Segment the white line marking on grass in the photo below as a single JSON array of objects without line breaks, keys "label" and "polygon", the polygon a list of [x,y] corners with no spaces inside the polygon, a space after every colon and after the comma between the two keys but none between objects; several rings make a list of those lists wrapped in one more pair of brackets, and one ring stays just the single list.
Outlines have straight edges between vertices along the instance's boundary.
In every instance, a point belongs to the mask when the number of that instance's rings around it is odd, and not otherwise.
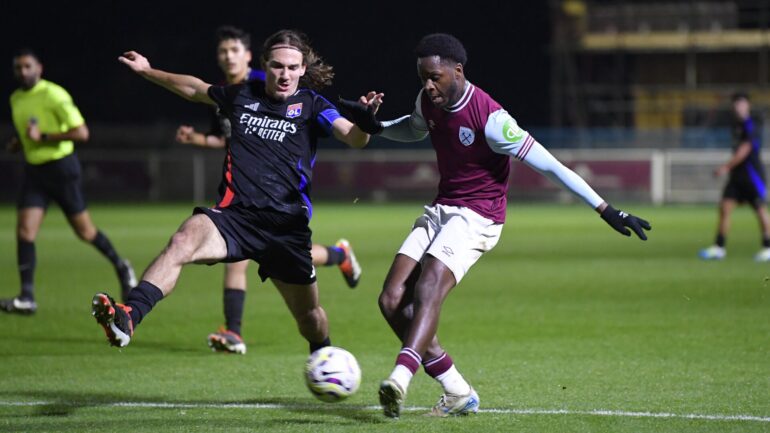
[{"label": "white line marking on grass", "polygon": [[[266,409],[327,409],[330,405],[308,404],[239,403],[177,403],[155,402],[67,402],[45,401],[0,401],[0,407],[29,407],[54,405],[80,407],[116,407],[190,409],[251,409],[255,410]],[[697,414],[657,412],[643,412],[608,410],[579,410],[557,409],[515,409],[492,408],[488,409],[480,409],[479,413],[523,415],[570,415],[637,418],[684,419],[715,421],[746,421],[770,423],[770,416],[762,416],[739,414],[734,415],[714,414]],[[378,406],[335,406],[341,409],[356,409],[370,411],[378,411],[382,408]],[[428,407],[413,407],[403,407],[404,411],[415,412],[430,411]]]},{"label": "white line marking on grass", "polygon": [[488,413],[513,414],[526,415],[583,415],[613,417],[656,418],[665,418],[688,419],[703,420],[726,421],[747,421],[770,422],[770,417],[749,415],[695,414],[685,414],[653,412],[616,411],[610,410],[589,410],[585,411],[577,410],[545,409],[480,409],[479,412]]}]

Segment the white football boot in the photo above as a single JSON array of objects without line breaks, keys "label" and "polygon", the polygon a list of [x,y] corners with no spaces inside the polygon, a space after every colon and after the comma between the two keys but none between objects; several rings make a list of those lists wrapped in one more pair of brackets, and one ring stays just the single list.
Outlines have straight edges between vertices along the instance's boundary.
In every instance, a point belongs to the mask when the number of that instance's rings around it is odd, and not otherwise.
[{"label": "white football boot", "polygon": [[18,297],[6,299],[0,299],[0,311],[11,313],[15,313],[29,315],[33,314],[37,311],[37,306],[35,302],[31,300],[25,300]]},{"label": "white football boot", "polygon": [[726,256],[726,250],[724,247],[720,247],[716,245],[709,246],[711,247],[700,250],[698,254],[699,257],[704,260],[723,260]]},{"label": "white football boot", "polygon": [[458,395],[446,393],[442,395],[437,403],[428,415],[440,417],[456,416],[460,416],[477,413],[480,401],[478,395],[475,390],[471,387],[469,393],[465,395]]},{"label": "white football boot", "polygon": [[770,248],[762,248],[760,251],[755,254],[754,259],[757,262],[766,262],[770,261]]}]

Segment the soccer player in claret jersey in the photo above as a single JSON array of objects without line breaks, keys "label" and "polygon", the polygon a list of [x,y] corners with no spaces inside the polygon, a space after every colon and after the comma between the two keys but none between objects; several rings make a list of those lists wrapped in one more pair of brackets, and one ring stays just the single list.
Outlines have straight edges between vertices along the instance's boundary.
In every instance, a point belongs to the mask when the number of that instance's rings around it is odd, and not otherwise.
[{"label": "soccer player in claret jersey", "polygon": [[[224,305],[225,325],[215,332],[208,335],[207,341],[210,348],[218,352],[246,354],[246,346],[241,333],[241,328],[247,282],[247,271],[249,259],[238,262],[225,264],[224,287],[223,301]],[[252,58],[250,33],[232,26],[222,26],[216,31],[218,64],[225,77],[224,85],[231,85],[253,80],[265,81],[265,71],[250,68]],[[349,288],[355,288],[360,279],[361,268],[347,239],[339,239],[335,246],[312,245],[311,254],[314,266],[327,266],[338,265]],[[231,135],[231,126],[228,117],[213,106],[210,106],[211,122],[209,131],[205,134],[195,131],[191,125],[181,125],[177,130],[176,139],[179,143],[214,148],[225,148]]]},{"label": "soccer player in claret jersey", "polygon": [[97,293],[92,300],[92,313],[105,332],[110,343],[120,348],[129,344],[135,328],[157,303],[173,290],[183,266],[190,263],[234,262],[251,259],[259,263],[259,274],[263,281],[269,277],[282,296],[312,352],[330,344],[326,314],[319,302],[315,271],[311,257],[311,231],[308,225],[312,214],[312,204],[309,196],[318,136],[331,135],[353,147],[364,147],[370,137],[340,115],[333,105],[309,88],[317,89],[331,84],[333,71],[312,49],[304,34],[282,29],[264,42],[261,62],[266,74],[266,81],[252,81],[226,86],[212,86],[193,76],[168,73],[151,67],[147,59],[133,50],[125,53],[118,59],[137,74],[191,101],[217,105],[230,120],[232,131],[226,156],[225,187],[217,206],[210,208],[197,207],[172,237],[168,245],[146,270],[140,283],[131,291],[126,304],[116,304],[107,293]]},{"label": "soccer player in claret jersey", "polygon": [[116,270],[124,297],[136,281],[132,267],[128,261],[120,257],[105,234],[94,225],[87,207],[81,183],[81,167],[74,148],[74,142],[86,142],[89,138],[89,131],[84,119],[68,92],[60,86],[42,78],[43,67],[37,55],[29,49],[19,50],[13,59],[14,74],[21,87],[12,93],[10,100],[13,122],[17,134],[6,146],[11,151],[23,150],[25,162],[24,173],[17,204],[17,250],[21,289],[20,294],[14,298],[0,299],[0,311],[12,313],[33,314],[37,309],[34,293],[34,275],[36,264],[35,241],[50,201],[56,202],[65,214],[70,225],[81,240],[91,244],[110,261]]},{"label": "soccer player in claret jersey", "polygon": [[703,260],[720,260],[726,257],[726,239],[729,232],[732,212],[740,203],[747,203],[754,209],[759,223],[762,248],[753,256],[756,262],[770,262],[770,217],[766,208],[767,191],[765,177],[765,171],[761,161],[761,132],[756,123],[751,117],[750,101],[747,94],[739,92],[733,95],[732,99],[735,118],[733,126],[733,155],[730,160],[716,169],[714,175],[723,176],[729,173],[728,181],[724,188],[722,198],[719,204],[719,216],[715,244],[702,250],[698,254]]},{"label": "soccer player in claret jersey", "polygon": [[364,131],[398,141],[418,141],[429,135],[436,153],[440,176],[439,191],[434,201],[417,220],[394,260],[385,281],[379,301],[383,315],[403,344],[390,377],[380,383],[379,396],[385,416],[398,417],[411,380],[421,363],[427,373],[442,384],[444,393],[430,413],[437,416],[459,415],[477,412],[479,396],[456,368],[452,359],[439,344],[436,334],[441,306],[445,298],[483,253],[492,249],[498,241],[504,220],[511,157],[524,162],[569,190],[598,212],[605,221],[622,234],[630,236],[629,227],[642,239],[647,239],[643,229],[651,229],[646,221],[615,209],[609,205],[576,174],[561,164],[485,92],[467,80],[464,74],[466,52],[460,41],[448,34],[431,34],[421,40],[416,49],[418,75],[424,86],[417,97],[413,114],[388,122],[378,122],[374,115],[382,100],[383,94],[371,92],[356,102],[341,100],[341,104],[350,111],[355,123]]}]

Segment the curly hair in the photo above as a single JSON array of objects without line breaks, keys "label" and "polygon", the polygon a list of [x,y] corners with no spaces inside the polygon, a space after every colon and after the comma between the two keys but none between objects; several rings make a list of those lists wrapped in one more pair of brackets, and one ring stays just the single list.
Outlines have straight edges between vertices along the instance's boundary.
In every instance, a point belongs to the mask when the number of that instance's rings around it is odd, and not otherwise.
[{"label": "curly hair", "polygon": [[311,48],[309,38],[302,32],[295,30],[280,30],[269,37],[264,41],[261,57],[262,64],[266,66],[271,50],[281,45],[293,47],[300,51],[303,55],[303,63],[306,67],[305,73],[300,80],[300,85],[315,90],[319,90],[324,87],[331,85],[334,76],[333,67],[325,63],[321,57]]},{"label": "curly hair", "polygon": [[464,66],[467,61],[467,53],[462,43],[455,37],[449,34],[441,33],[435,33],[424,36],[417,45],[415,49],[415,53],[418,58],[434,56],[438,56],[443,60],[451,60]]}]

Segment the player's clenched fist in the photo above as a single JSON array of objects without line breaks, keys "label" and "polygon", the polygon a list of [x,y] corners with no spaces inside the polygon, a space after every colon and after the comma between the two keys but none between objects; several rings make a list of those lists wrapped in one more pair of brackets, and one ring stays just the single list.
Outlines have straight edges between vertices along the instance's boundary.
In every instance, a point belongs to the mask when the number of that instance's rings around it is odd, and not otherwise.
[{"label": "player's clenched fist", "polygon": [[134,51],[128,51],[122,54],[118,59],[121,63],[125,64],[135,72],[140,73],[144,72],[152,68],[147,58],[138,53]]}]

